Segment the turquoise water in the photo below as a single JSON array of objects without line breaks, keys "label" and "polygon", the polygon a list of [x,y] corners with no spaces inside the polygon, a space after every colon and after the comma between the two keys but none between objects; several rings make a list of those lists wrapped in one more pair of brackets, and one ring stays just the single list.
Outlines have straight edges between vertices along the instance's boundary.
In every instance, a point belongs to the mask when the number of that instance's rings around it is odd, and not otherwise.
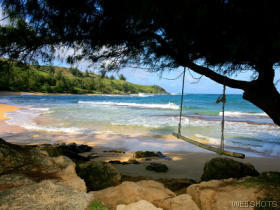
[{"label": "turquoise water", "polygon": [[[126,136],[129,140],[121,142],[121,146],[130,150],[147,149],[152,148],[156,150],[167,151],[180,151],[191,150],[194,148],[185,146],[187,143],[177,142],[168,142],[161,137],[167,136],[177,130],[180,99],[180,95],[148,95],[140,94],[138,95],[117,96],[94,95],[90,96],[84,95],[44,95],[40,96],[30,95],[1,97],[0,103],[5,103],[17,105],[23,108],[7,115],[12,119],[7,121],[8,124],[20,126],[26,129],[27,132],[38,133],[46,139],[54,137],[54,134],[69,135],[89,141],[95,141],[96,135],[103,134],[111,136],[118,135]],[[242,99],[242,95],[227,95],[227,99],[225,117],[226,121],[225,128],[225,146],[238,151],[246,151],[251,154],[280,156],[280,128],[274,125],[271,119],[257,107]],[[182,134],[187,135],[210,139],[209,143],[219,145],[221,117],[221,104],[216,104],[216,100],[219,95],[211,94],[192,94],[184,96],[184,100],[182,124]],[[112,147],[118,140],[114,141],[109,141],[103,145]],[[17,138],[14,135],[6,138]],[[31,138],[29,134],[25,138]],[[120,146],[120,141],[116,145]]]}]

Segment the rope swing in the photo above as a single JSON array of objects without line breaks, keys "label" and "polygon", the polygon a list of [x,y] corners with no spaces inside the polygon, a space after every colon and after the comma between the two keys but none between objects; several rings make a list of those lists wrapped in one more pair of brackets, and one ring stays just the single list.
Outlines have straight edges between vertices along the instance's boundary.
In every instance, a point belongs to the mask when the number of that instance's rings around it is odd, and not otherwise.
[{"label": "rope swing", "polygon": [[220,155],[223,155],[238,158],[245,158],[245,155],[241,153],[232,152],[230,151],[224,150],[224,126],[225,122],[224,117],[226,98],[226,87],[224,82],[223,86],[223,91],[222,95],[218,98],[216,102],[217,104],[221,102],[222,102],[222,112],[221,131],[221,138],[220,147],[215,147],[210,145],[204,144],[198,141],[199,140],[194,137],[186,137],[181,135],[181,131],[182,113],[183,105],[184,93],[185,79],[185,75],[186,67],[184,67],[182,83],[182,88],[180,106],[179,122],[178,127],[178,131],[177,133],[173,133],[174,136],[189,143],[193,144],[204,149],[215,152]]}]

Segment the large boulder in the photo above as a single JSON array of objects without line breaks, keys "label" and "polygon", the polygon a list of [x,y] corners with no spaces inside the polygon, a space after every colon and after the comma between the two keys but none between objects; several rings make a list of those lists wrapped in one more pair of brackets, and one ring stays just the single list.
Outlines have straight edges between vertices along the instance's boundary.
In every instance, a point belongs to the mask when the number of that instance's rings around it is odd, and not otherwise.
[{"label": "large boulder", "polygon": [[8,143],[1,139],[0,140],[0,174],[20,174],[25,176],[29,178],[33,181],[38,182],[42,180],[52,179],[66,186],[70,186],[79,191],[86,192],[86,188],[85,183],[82,179],[77,176],[75,169],[76,165],[68,158],[64,156],[53,157],[49,157],[45,151],[42,151],[35,147],[29,146],[22,146]]},{"label": "large boulder", "polygon": [[154,206],[154,205],[149,202],[144,200],[140,200],[140,201],[126,205],[122,204],[117,206],[116,210],[162,210],[162,208],[158,208]]},{"label": "large boulder", "polygon": [[136,152],[135,153],[135,157],[138,158],[144,158],[155,157],[159,157],[157,153],[150,151],[138,151]]},{"label": "large boulder", "polygon": [[77,168],[77,173],[81,178],[85,180],[88,191],[94,191],[102,189],[109,187],[114,186],[120,183],[121,179],[121,176],[118,170],[111,165],[110,163],[99,161],[89,161],[91,162],[87,162],[79,164]]},{"label": "large boulder", "polygon": [[33,181],[27,177],[23,175],[17,174],[8,174],[0,176],[0,191],[16,187],[18,187],[26,185],[34,184],[37,183]]},{"label": "large boulder", "polygon": [[196,203],[193,201],[191,196],[187,194],[182,194],[175,197],[167,199],[163,201],[159,204],[157,205],[165,209],[172,210],[187,210],[185,209],[192,210],[199,210],[199,209]]},{"label": "large boulder", "polygon": [[206,163],[204,167],[204,171],[203,174],[201,178],[202,181],[206,181],[214,179],[218,179],[237,178],[241,178],[247,176],[258,176],[259,172],[254,168],[254,166],[248,163],[242,163],[229,158],[223,158],[217,157],[219,158],[214,158],[207,162]]},{"label": "large boulder", "polygon": [[252,202],[255,204],[262,199],[266,197],[268,191],[260,185],[248,185],[246,179],[240,179],[240,180],[229,178],[231,179],[219,180],[213,180],[206,182],[202,182],[199,184],[193,184],[187,188],[187,192],[192,198],[200,209],[215,210],[223,210],[227,209],[229,210],[242,209],[242,206],[249,205],[247,209],[254,209],[248,202]]},{"label": "large boulder", "polygon": [[104,203],[107,208],[116,208],[117,205],[122,204],[128,204],[136,202],[140,200],[145,200],[150,202],[160,207],[158,204],[162,203],[165,200],[171,197],[173,197],[176,195],[171,191],[163,186],[165,185],[158,182],[151,180],[142,180],[144,181],[132,182],[127,181],[117,186],[104,189],[99,191],[93,192],[95,198],[100,200]]},{"label": "large boulder", "polygon": [[30,210],[34,209],[38,210],[51,209],[57,210],[62,209],[73,210],[82,209],[86,209],[93,197],[91,195],[84,192],[79,192],[70,187],[55,183],[53,180],[45,180],[41,182],[25,185],[20,187],[16,187],[11,189],[0,191],[0,209],[15,209]]},{"label": "large boulder", "polygon": [[148,170],[158,172],[167,172],[168,170],[168,168],[165,164],[153,162],[154,163],[150,163],[147,167],[146,165],[146,170]]}]

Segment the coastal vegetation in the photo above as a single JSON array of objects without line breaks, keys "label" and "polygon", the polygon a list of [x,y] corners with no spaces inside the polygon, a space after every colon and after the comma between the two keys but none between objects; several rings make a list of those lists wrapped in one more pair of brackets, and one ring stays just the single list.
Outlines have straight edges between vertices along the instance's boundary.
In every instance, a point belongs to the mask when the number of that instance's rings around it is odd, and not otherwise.
[{"label": "coastal vegetation", "polygon": [[101,71],[101,75],[93,73],[88,70],[84,72],[81,71],[77,68],[68,68],[52,66],[29,65],[18,62],[12,62],[5,59],[0,59],[0,90],[36,92],[49,93],[61,93],[84,94],[90,93],[91,94],[133,94],[142,93],[163,94],[167,93],[164,89],[156,85],[152,86],[144,85],[139,85],[127,82],[124,75],[120,74],[119,79],[117,79],[112,75],[109,77]]}]

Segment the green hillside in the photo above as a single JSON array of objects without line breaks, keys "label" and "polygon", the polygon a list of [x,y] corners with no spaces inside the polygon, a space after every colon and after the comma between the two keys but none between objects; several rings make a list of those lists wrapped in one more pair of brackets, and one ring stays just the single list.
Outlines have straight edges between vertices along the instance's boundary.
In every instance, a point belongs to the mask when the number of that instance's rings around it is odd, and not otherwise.
[{"label": "green hillside", "polygon": [[63,93],[84,94],[88,93],[99,94],[125,94],[146,93],[163,94],[167,93],[163,88],[156,86],[137,85],[126,81],[124,76],[120,74],[120,79],[116,79],[112,75],[109,79],[105,74],[99,75],[87,72],[82,72],[75,68],[66,68],[53,66],[26,65],[16,62],[9,62],[12,64],[8,66],[7,59],[0,59],[0,90],[18,91],[52,93]]}]

